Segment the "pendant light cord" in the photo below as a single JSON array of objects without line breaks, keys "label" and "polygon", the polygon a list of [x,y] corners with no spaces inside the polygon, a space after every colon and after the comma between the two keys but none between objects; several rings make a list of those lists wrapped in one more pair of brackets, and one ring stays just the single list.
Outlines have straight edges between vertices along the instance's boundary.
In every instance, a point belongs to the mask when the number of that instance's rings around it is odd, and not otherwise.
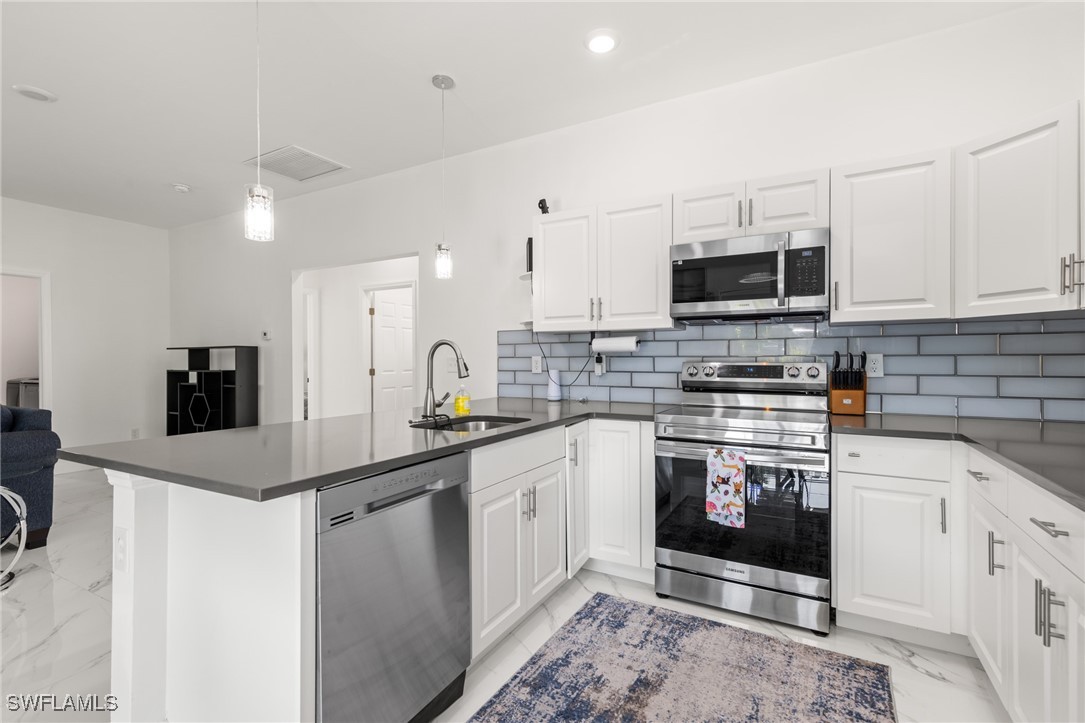
[{"label": "pendant light cord", "polygon": [[256,87],[257,151],[256,161],[257,177],[257,186],[262,189],[261,174],[261,162],[260,153],[261,145],[260,100],[261,72],[260,63],[260,5],[259,0],[256,1]]},{"label": "pendant light cord", "polygon": [[441,90],[441,140],[442,160],[441,169],[442,191],[442,204],[441,208],[442,226],[442,243],[446,242],[446,194],[445,171],[445,158],[446,154],[445,141],[445,133],[446,129],[445,122],[445,97],[446,91],[443,87]]}]

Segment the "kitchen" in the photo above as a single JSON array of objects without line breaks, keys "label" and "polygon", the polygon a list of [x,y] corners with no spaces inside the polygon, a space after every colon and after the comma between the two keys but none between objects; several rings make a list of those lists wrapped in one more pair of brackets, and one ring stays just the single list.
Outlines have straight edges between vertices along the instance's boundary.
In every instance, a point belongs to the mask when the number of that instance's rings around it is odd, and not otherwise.
[{"label": "kitchen", "polygon": [[[1038,495],[1042,506],[1067,471],[1080,471],[1079,398],[1057,388],[1080,383],[1081,270],[1069,254],[1080,256],[1080,71],[1058,61],[1080,51],[1080,38],[1037,43],[1080,20],[1080,6],[1041,6],[985,20],[983,30],[954,28],[588,122],[572,131],[513,142],[494,151],[449,157],[448,237],[456,261],[454,277],[440,281],[428,272],[438,217],[413,213],[411,188],[440,189],[437,164],[279,202],[277,241],[257,251],[236,241],[237,214],[171,230],[171,339],[249,339],[254,328],[271,328],[271,342],[261,344],[261,427],[220,435],[231,444],[210,452],[214,435],[149,439],[107,451],[69,450],[67,459],[112,468],[116,524],[143,540],[148,529],[169,532],[133,548],[169,555],[170,585],[143,588],[139,558],[115,577],[114,612],[124,599],[162,619],[114,623],[114,691],[161,690],[151,679],[169,669],[168,690],[139,716],[185,718],[311,717],[316,709],[315,606],[318,488],[432,459],[437,450],[470,452],[467,502],[474,516],[492,493],[532,499],[523,525],[552,521],[579,489],[583,519],[550,536],[557,564],[514,613],[491,618],[473,608],[471,658],[502,643],[577,567],[658,585],[654,516],[659,414],[688,402],[688,394],[744,394],[733,382],[746,373],[770,375],[762,394],[784,395],[794,366],[802,383],[830,377],[836,352],[843,368],[880,355],[884,377],[871,376],[861,405],[869,416],[829,416],[828,389],[814,384],[800,395],[824,421],[819,450],[831,450],[832,520],[847,519],[848,505],[883,505],[861,527],[831,530],[834,562],[863,575],[830,574],[833,599],[816,607],[853,616],[848,627],[897,638],[909,626],[918,644],[952,646],[970,640],[967,569],[976,545],[968,538],[969,470],[998,481],[1002,493],[982,488],[1003,545],[1015,529],[1039,545],[1033,533],[1006,506],[1005,489]],[[380,254],[419,253],[419,360],[432,341],[448,335],[464,351],[476,415],[530,420],[471,433],[411,429],[419,409],[367,421],[346,417],[298,423],[290,345],[291,313],[286,280],[295,269],[342,259],[354,239],[385,235],[390,228],[403,233]],[[685,244],[817,230],[832,229],[819,304],[773,320],[711,316],[722,323],[676,325],[671,293],[673,249]],[[1023,199],[1026,220],[1045,219],[1027,255],[1014,249],[1021,219],[977,220],[977,228],[1003,227],[998,247],[973,248],[968,163],[1019,138],[1035,138],[1039,151],[1025,163],[1052,161],[1057,180],[1023,189],[1050,196]],[[293,647],[263,661],[268,679],[248,679],[268,709],[222,707],[237,678],[212,680],[195,669],[208,588],[231,591],[218,623],[260,610],[268,627],[288,631]],[[1039,704],[1018,691],[1000,698],[1013,718],[1024,720],[1079,716],[1081,701],[1057,692],[1082,674],[1053,665]],[[878,541],[879,528],[917,536],[927,557],[905,560],[907,587],[925,589],[916,600],[877,573],[896,546]],[[1065,607],[1062,580],[1074,581],[1074,552],[1058,549],[1046,587],[1058,636],[1082,604],[1072,591]],[[250,668],[254,629],[223,630],[223,670]],[[597,375],[591,339],[638,336],[636,352],[608,352]],[[432,376],[437,398],[460,385],[444,348]],[[344,219],[344,209],[369,193],[396,201],[362,218]],[[562,399],[555,410],[547,401],[546,374],[534,372],[534,357],[561,375]],[[289,592],[273,610],[259,593],[285,565]],[[1039,446],[1029,454],[1067,458],[1036,471],[1033,456],[1019,463],[1008,449],[1026,440]],[[1021,682],[994,680],[1008,654],[989,659],[977,650],[998,695]],[[985,59],[984,87],[975,87],[973,69],[951,61],[972,51]],[[1081,645],[1077,631],[1064,639],[1035,636],[1046,662],[1059,644]],[[779,201],[802,220],[762,229]],[[939,529],[935,538],[900,523],[902,509]],[[995,165],[995,177],[1009,199],[1019,169]],[[472,521],[471,564],[521,565],[506,555],[480,560]],[[215,520],[222,537],[178,549]],[[1014,80],[1022,63],[1046,73],[1047,83]],[[247,470],[216,469],[215,457],[246,459]],[[157,634],[170,641],[164,654],[143,657]],[[805,472],[806,509],[823,497]],[[641,245],[636,253],[615,253],[621,233]],[[484,582],[470,575],[472,603],[485,599]],[[898,479],[914,481],[923,498],[889,485]],[[524,241],[533,237],[532,271],[527,282]],[[845,550],[875,550],[883,557],[847,558]],[[868,232],[887,217],[897,235]],[[489,590],[496,605],[511,589],[498,584]],[[996,372],[1035,361],[1037,372]],[[1016,269],[1018,287],[1006,288],[1005,267]],[[1032,42],[1017,41],[1021,22],[1033,30]],[[1070,202],[1066,202],[1065,168],[1072,168]],[[969,103],[949,103],[967,86]],[[914,462],[885,473],[901,457]],[[260,270],[239,280],[238,267]],[[312,247],[298,257],[302,235]]]}]

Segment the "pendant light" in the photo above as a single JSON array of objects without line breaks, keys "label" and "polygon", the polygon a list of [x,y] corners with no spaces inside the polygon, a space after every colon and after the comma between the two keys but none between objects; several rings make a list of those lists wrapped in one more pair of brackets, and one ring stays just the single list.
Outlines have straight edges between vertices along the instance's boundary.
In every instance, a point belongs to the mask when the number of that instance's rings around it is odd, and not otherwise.
[{"label": "pendant light", "polygon": [[445,243],[445,228],[446,222],[445,197],[445,92],[455,86],[454,81],[451,77],[444,75],[434,75],[432,79],[432,84],[441,91],[441,225],[441,242],[436,245],[435,262],[435,275],[437,279],[452,279],[452,259],[450,247]]},{"label": "pendant light", "polygon": [[260,81],[260,41],[259,0],[256,0],[256,130],[257,148],[256,165],[257,175],[256,184],[247,185],[244,209],[244,235],[247,240],[262,242],[274,241],[273,189],[261,184]]}]

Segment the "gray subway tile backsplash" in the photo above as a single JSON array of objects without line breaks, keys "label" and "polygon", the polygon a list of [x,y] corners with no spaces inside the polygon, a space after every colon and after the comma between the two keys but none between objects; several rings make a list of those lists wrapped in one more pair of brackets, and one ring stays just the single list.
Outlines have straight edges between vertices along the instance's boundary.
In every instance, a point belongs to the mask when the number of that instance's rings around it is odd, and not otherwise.
[{"label": "gray subway tile backsplash", "polygon": [[540,333],[519,329],[498,332],[498,394],[504,396],[546,398],[546,375],[530,373],[530,357],[546,352],[546,367],[559,372],[564,398],[666,404],[682,403],[677,377],[686,359],[725,356],[753,359],[789,355],[831,361],[833,351],[883,353],[886,377],[868,380],[867,412],[952,416],[1085,421],[1085,319],[1048,319],[840,325],[806,322],[788,323],[746,322],[638,332],[615,332],[611,335],[637,335],[642,342],[637,352],[608,356],[608,374],[595,376],[586,333]]}]

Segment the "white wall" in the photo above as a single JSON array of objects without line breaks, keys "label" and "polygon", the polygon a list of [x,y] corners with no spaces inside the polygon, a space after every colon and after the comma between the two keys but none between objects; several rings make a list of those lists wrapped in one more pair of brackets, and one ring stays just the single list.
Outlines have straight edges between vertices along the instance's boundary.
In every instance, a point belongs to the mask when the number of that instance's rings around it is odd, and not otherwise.
[{"label": "white wall", "polygon": [[310,418],[339,416],[370,411],[371,384],[368,373],[370,358],[369,320],[364,291],[379,286],[416,283],[418,278],[418,257],[409,257],[304,272],[300,278],[302,288],[318,294],[319,320],[316,389],[316,414]]},{"label": "white wall", "polygon": [[[544,197],[558,210],[808,168],[837,165],[956,144],[1083,95],[1083,6],[1054,3],[1024,8],[985,20],[533,137],[448,160],[448,240],[454,253],[455,279],[440,282],[431,276],[433,245],[440,237],[440,166],[432,164],[278,202],[276,242],[256,245],[242,240],[240,213],[171,231],[172,319],[174,339],[206,333],[238,343],[254,343],[262,326],[271,326],[278,335],[262,354],[262,421],[269,422],[291,418],[290,269],[343,264],[412,253],[420,253],[418,365],[432,341],[445,335],[459,343],[472,372],[471,386],[476,398],[496,393],[496,329],[514,328],[526,313],[528,285],[517,280],[537,200]],[[454,389],[454,377],[441,370],[437,386]]]},{"label": "white wall", "polygon": [[2,319],[0,323],[0,383],[5,385],[0,395],[7,404],[6,381],[13,378],[34,377],[39,376],[39,335],[41,282],[39,278],[4,274],[0,280]]},{"label": "white wall", "polygon": [[[44,271],[50,273],[52,332],[52,393],[53,427],[66,447],[130,439],[131,428],[140,428],[143,436],[162,436],[165,432],[165,377],[169,315],[168,237],[167,231],[5,198],[2,202],[2,268]],[[74,468],[63,464],[57,471]]]}]

